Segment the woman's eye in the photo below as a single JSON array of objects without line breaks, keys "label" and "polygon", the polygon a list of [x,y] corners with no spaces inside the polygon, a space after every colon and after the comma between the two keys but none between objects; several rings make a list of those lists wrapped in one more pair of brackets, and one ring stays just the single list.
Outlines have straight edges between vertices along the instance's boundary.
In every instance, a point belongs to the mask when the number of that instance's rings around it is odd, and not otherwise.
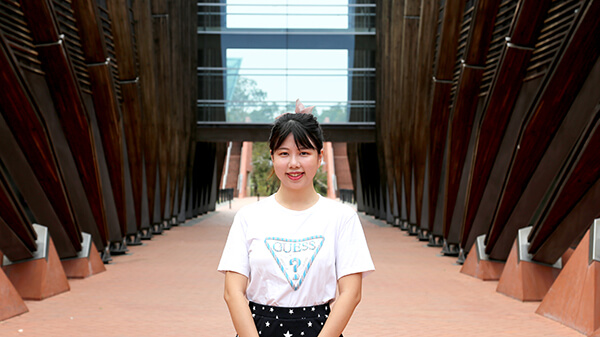
[{"label": "woman's eye", "polygon": [[300,154],[304,156],[310,155],[310,153],[308,152],[301,152]]}]

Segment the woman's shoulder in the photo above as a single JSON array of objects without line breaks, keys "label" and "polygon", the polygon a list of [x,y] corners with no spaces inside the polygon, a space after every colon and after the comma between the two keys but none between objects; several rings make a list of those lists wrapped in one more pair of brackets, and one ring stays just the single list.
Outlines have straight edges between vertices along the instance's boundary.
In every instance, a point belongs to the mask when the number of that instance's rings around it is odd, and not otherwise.
[{"label": "woman's shoulder", "polygon": [[263,198],[256,202],[249,204],[243,206],[238,210],[237,215],[242,216],[247,216],[255,214],[260,214],[264,212],[273,207],[274,198],[273,195]]},{"label": "woman's shoulder", "polygon": [[348,205],[337,200],[332,199],[324,197],[321,197],[320,201],[321,205],[321,209],[330,212],[345,216],[352,216],[357,214],[355,209]]}]

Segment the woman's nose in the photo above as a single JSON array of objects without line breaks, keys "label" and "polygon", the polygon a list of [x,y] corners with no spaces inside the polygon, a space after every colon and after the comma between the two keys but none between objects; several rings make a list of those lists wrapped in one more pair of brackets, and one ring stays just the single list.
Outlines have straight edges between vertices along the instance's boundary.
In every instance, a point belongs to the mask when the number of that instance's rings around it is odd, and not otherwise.
[{"label": "woman's nose", "polygon": [[299,166],[299,162],[297,156],[295,155],[291,155],[290,157],[289,166],[292,167],[297,167]]}]

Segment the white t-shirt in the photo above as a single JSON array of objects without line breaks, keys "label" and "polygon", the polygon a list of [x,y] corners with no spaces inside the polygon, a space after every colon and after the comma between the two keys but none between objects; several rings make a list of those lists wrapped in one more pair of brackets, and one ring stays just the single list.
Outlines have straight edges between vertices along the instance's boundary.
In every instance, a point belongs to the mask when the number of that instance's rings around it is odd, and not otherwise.
[{"label": "white t-shirt", "polygon": [[248,299],[254,302],[273,306],[290,307],[312,306],[327,303],[336,297],[337,279],[350,274],[361,273],[365,274],[375,270],[361,224],[355,210],[339,202],[321,197],[315,205],[303,211],[293,211],[282,206],[271,196],[253,204],[246,206],[239,210],[234,219],[218,268],[220,272],[231,271],[248,276],[249,282],[246,293]]}]

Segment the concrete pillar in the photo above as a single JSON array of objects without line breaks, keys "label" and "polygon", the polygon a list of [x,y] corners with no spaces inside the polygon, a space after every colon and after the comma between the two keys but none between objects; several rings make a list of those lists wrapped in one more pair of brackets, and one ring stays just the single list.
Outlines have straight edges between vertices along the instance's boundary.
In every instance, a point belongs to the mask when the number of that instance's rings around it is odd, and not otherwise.
[{"label": "concrete pillar", "polygon": [[336,191],[337,189],[335,172],[333,147],[331,142],[324,142],[324,151],[323,159],[325,162],[325,167],[327,174],[327,197],[332,199],[336,199]]},{"label": "concrete pillar", "polygon": [[238,182],[239,198],[245,198],[248,194],[247,192],[248,188],[247,183],[248,185],[248,174],[251,170],[252,152],[252,142],[243,142],[240,163],[240,170]]}]

